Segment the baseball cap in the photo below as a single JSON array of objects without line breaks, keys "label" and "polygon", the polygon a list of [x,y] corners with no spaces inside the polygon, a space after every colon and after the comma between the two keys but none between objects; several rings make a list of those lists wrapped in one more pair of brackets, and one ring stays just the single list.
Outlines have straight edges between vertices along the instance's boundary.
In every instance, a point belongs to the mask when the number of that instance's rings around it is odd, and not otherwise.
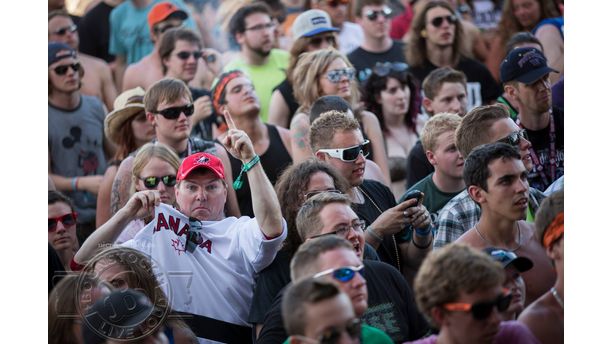
[{"label": "baseball cap", "polygon": [[499,262],[502,263],[503,267],[506,268],[510,265],[513,265],[520,273],[530,270],[533,266],[533,262],[529,258],[525,257],[519,257],[513,252],[506,250],[498,248],[493,247],[489,247],[484,249],[484,250],[490,257]]},{"label": "baseball cap", "polygon": [[171,16],[175,17],[179,19],[184,20],[188,18],[187,13],[179,8],[173,4],[169,2],[162,2],[157,4],[149,11],[148,16],[148,21],[149,27],[152,31],[155,25],[166,20]]},{"label": "baseball cap", "polygon": [[329,15],[324,11],[316,9],[313,9],[306,11],[297,16],[292,25],[292,34],[295,40],[302,37],[310,37],[320,33],[329,32],[336,32],[340,30],[333,27]]},{"label": "baseball cap", "polygon": [[152,332],[164,322],[158,321],[157,326],[151,327],[155,322],[150,321],[153,316],[158,317],[160,313],[144,293],[131,289],[117,290],[98,300],[89,308],[84,316],[82,327],[83,338],[85,343],[104,343],[108,339],[122,340],[133,339],[134,335],[146,335],[143,330]]},{"label": "baseball cap", "polygon": [[77,58],[76,51],[67,45],[63,43],[57,42],[48,42],[48,66],[49,66],[65,58]]},{"label": "baseball cap", "polygon": [[189,156],[183,160],[178,170],[177,175],[177,181],[183,180],[187,178],[190,173],[196,169],[201,168],[205,168],[211,171],[220,179],[224,179],[224,168],[222,163],[219,158],[209,153],[201,153],[196,153]]},{"label": "baseball cap", "polygon": [[538,49],[525,47],[511,50],[501,63],[500,70],[500,76],[502,83],[504,83],[515,80],[525,84],[532,84],[550,72],[554,72],[558,73],[558,71],[549,67],[545,56]]},{"label": "baseball cap", "polygon": [[138,114],[144,110],[143,98],[145,94],[145,90],[139,86],[125,91],[116,98],[114,102],[114,110],[105,117],[104,126],[105,135],[113,142],[117,143],[120,135],[120,130],[127,120]]}]

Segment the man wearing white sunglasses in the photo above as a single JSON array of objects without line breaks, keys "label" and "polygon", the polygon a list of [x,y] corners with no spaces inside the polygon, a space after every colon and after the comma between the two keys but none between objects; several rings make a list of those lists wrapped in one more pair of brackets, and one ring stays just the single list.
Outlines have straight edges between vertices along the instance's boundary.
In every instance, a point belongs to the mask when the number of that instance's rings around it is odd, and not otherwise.
[{"label": "man wearing white sunglasses", "polygon": [[[343,175],[352,187],[348,193],[356,213],[366,223],[365,240],[376,249],[381,260],[395,267],[404,274],[410,283],[424,257],[431,249],[433,237],[431,230],[429,213],[418,198],[409,199],[397,205],[393,194],[387,186],[372,180],[366,180],[364,177],[366,158],[370,153],[370,144],[368,140],[364,140],[359,124],[355,119],[334,110],[321,115],[311,126],[310,139],[312,150],[318,159],[329,163]],[[408,225],[412,226],[415,230],[409,230]]]}]

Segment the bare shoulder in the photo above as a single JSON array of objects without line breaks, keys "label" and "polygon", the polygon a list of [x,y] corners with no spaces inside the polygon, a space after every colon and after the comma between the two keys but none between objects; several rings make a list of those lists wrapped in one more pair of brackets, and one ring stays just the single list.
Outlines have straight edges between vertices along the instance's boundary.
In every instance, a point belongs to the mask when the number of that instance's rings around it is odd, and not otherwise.
[{"label": "bare shoulder", "polygon": [[292,119],[290,125],[290,129],[306,126],[310,126],[309,119],[309,118],[305,113],[301,112],[300,113],[296,113],[294,117]]},{"label": "bare shoulder", "polygon": [[547,304],[547,296],[546,294],[534,302],[530,305],[522,312],[517,320],[528,326],[533,331],[534,328],[540,327],[543,322],[547,322],[555,316],[555,314]]},{"label": "bare shoulder", "polygon": [[461,235],[455,242],[471,246],[472,247],[477,249],[481,249],[484,248],[482,240],[478,235],[476,231],[475,227],[473,227]]}]

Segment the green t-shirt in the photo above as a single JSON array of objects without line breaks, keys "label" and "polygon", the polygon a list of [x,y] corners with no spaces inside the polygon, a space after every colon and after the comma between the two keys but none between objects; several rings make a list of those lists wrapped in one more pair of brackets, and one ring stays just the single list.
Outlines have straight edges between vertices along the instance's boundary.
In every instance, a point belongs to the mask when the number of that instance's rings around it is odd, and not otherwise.
[{"label": "green t-shirt", "polygon": [[[444,206],[444,205],[463,190],[451,193],[441,192],[434,183],[432,178],[434,173],[432,173],[412,186],[404,195],[413,190],[419,190],[425,194],[423,204],[431,214],[432,224],[437,219],[438,213]],[[404,196],[401,196],[400,202],[405,201]]]},{"label": "green t-shirt", "polygon": [[269,105],[273,89],[281,83],[286,77],[286,71],[288,67],[290,54],[286,51],[278,49],[272,49],[268,58],[268,62],[264,65],[247,65],[243,59],[239,58],[233,60],[226,65],[223,70],[224,72],[236,69],[242,70],[252,81],[261,106],[260,115],[263,121],[267,123],[269,109]]},{"label": "green t-shirt", "polygon": [[[393,342],[389,336],[386,333],[379,329],[363,324],[361,334],[361,343],[368,344],[393,344]],[[289,339],[288,337],[282,344],[289,344]]]}]

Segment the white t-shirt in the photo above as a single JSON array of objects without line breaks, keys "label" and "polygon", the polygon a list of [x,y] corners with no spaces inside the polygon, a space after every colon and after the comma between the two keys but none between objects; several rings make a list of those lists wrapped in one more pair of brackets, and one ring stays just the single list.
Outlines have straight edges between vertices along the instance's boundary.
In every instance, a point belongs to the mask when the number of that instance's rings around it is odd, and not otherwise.
[{"label": "white t-shirt", "polygon": [[338,35],[339,45],[339,49],[343,54],[348,54],[358,47],[363,43],[364,37],[363,31],[360,25],[348,21],[343,23],[342,28]]},{"label": "white t-shirt", "polygon": [[[143,252],[152,258],[156,276],[174,310],[200,315],[243,326],[251,326],[247,321],[249,309],[252,301],[255,275],[271,263],[287,235],[286,223],[283,219],[283,230],[281,235],[270,240],[266,240],[255,218],[243,217],[239,218],[231,217],[218,221],[202,221],[202,237],[192,253],[186,249],[186,242],[189,225],[189,218],[168,205],[161,204],[155,208],[155,218],[132,239],[122,244]],[[200,339],[200,343],[213,342]]]}]

